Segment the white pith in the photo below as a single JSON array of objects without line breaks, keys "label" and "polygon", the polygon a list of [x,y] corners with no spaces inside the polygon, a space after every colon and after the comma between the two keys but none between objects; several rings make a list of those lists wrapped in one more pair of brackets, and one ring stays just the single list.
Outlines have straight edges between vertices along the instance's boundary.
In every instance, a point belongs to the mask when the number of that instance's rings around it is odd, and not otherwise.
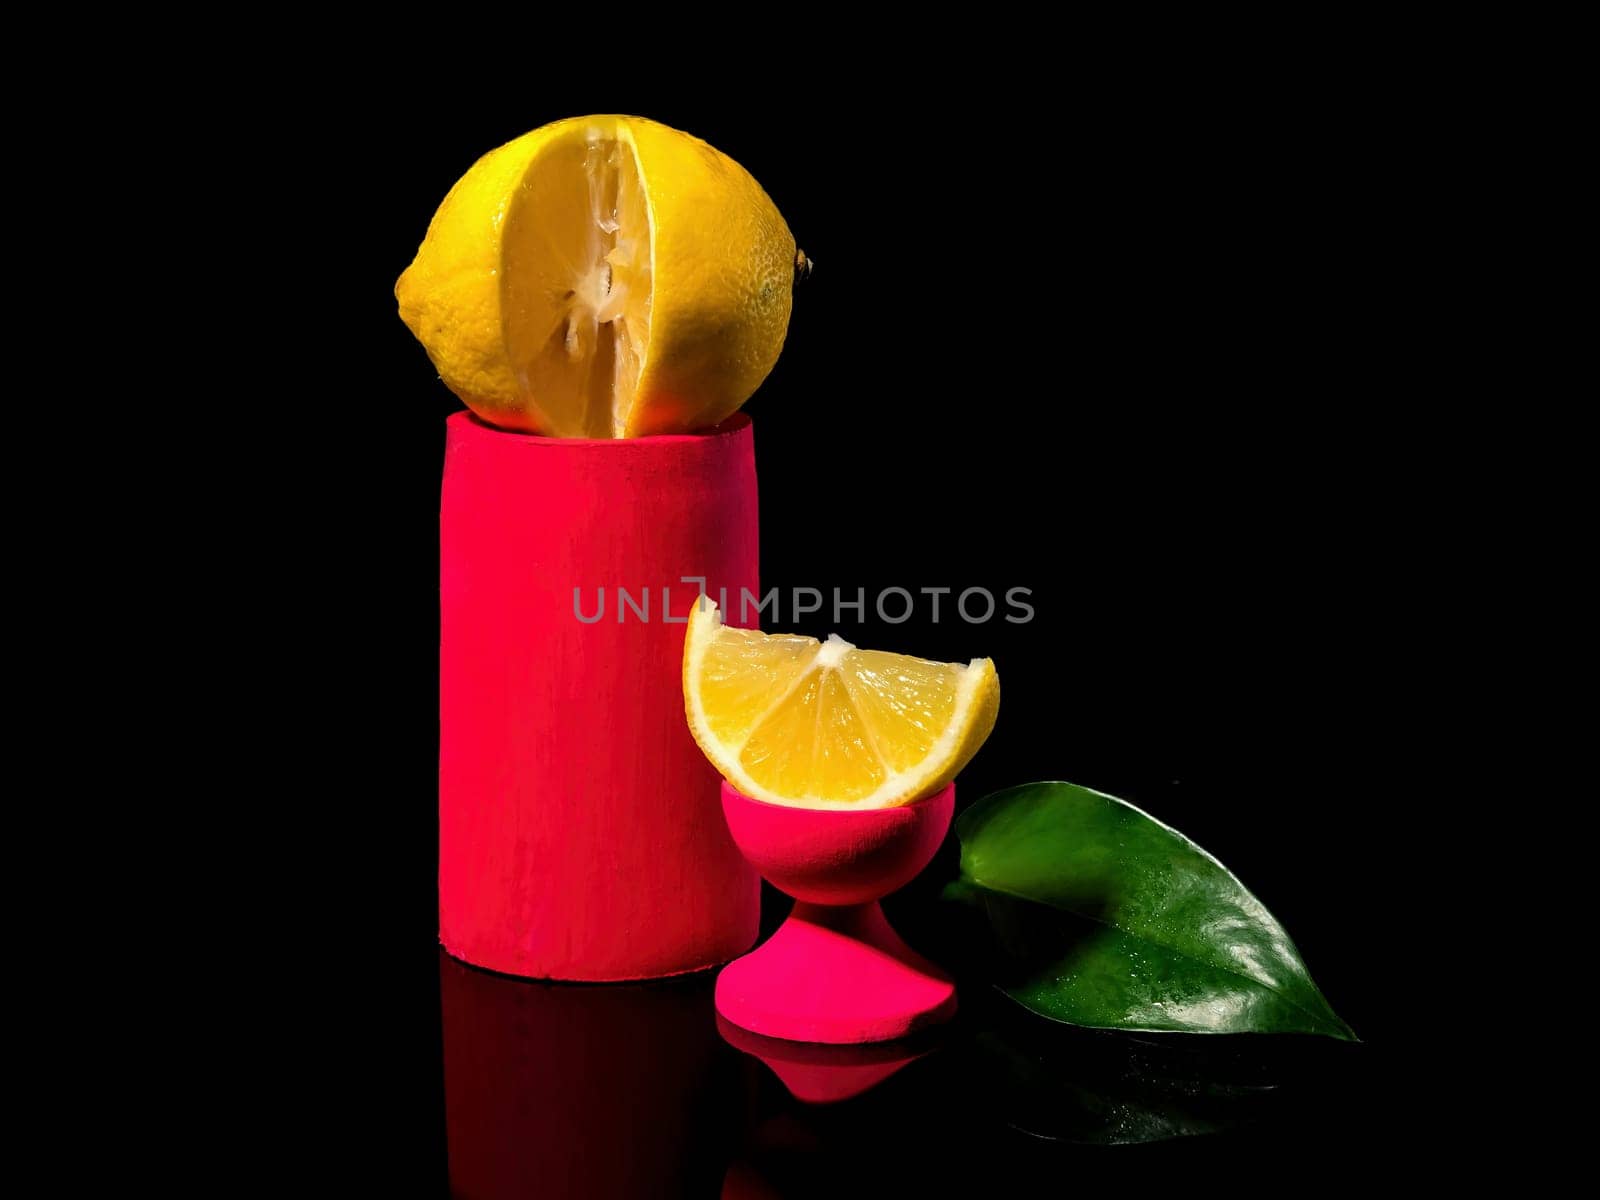
[{"label": "white pith", "polygon": [[[761,727],[762,719],[754,720],[744,739],[734,746],[712,733],[697,687],[685,687],[688,715],[699,738],[722,749],[721,761],[715,763],[732,785],[747,796],[769,803],[794,807],[843,810],[894,806],[919,798],[919,786],[930,777],[929,765],[936,766],[935,776],[942,772],[957,752],[979,689],[993,665],[986,659],[973,659],[963,668],[949,722],[921,760],[906,770],[892,771],[875,744],[870,747],[886,777],[874,791],[859,799],[844,801],[819,796],[789,797],[777,794],[751,778],[739,758],[750,737]],[[694,607],[686,635],[686,679],[698,680],[707,651],[723,621],[715,603]],[[854,646],[835,634],[819,645],[807,669],[800,671],[790,686],[767,707],[770,714],[818,671],[835,672]],[[843,677],[847,692],[851,690],[848,676]]]},{"label": "white pith", "polygon": [[619,171],[618,160],[625,154],[635,174],[640,172],[632,147],[619,138],[609,138],[591,132],[588,143],[588,170],[592,218],[597,236],[591,243],[591,267],[575,288],[575,306],[594,327],[610,326],[620,349],[626,348],[630,353],[617,353],[614,362],[611,410],[612,436],[622,436],[633,401],[637,379],[642,369],[645,345],[633,345],[634,331],[630,331],[624,318],[630,288],[623,280],[637,272],[642,258],[653,254],[653,241],[647,230],[641,247],[637,231],[622,231],[620,219],[620,198],[604,178],[605,171]]},{"label": "white pith", "polygon": [[816,657],[813,661],[813,666],[828,669],[836,668],[848,651],[855,649],[853,645],[835,634],[830,634],[829,638],[821,644]]}]

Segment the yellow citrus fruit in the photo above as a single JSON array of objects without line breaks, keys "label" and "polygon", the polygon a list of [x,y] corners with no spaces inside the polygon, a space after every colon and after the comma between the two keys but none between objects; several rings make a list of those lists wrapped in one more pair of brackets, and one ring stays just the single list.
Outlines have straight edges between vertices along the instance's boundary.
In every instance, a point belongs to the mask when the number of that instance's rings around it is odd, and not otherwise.
[{"label": "yellow citrus fruit", "polygon": [[993,662],[987,658],[952,664],[854,647],[833,634],[828,640],[724,627],[714,602],[699,601],[686,628],[684,691],[688,724],[701,749],[734,787],[754,798],[777,804],[824,808],[888,807],[926,797],[947,784],[978,750],[993,729],[999,705],[999,681]]},{"label": "yellow citrus fruit", "polygon": [[557,436],[624,437],[685,431],[716,424],[737,410],[771,371],[786,335],[799,256],[793,236],[771,199],[743,167],[697,138],[648,120],[625,116],[595,116],[559,121],[528,133],[480,158],[449,192],[430,223],[425,240],[395,287],[401,317],[425,347],[444,382],[479,416],[496,425]]}]

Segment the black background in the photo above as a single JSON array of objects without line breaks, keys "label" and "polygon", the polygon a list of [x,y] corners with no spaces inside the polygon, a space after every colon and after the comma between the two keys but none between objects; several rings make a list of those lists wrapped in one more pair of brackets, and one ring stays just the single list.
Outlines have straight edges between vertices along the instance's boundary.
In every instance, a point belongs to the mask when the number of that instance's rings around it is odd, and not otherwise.
[{"label": "black background", "polygon": [[[1032,623],[970,625],[926,607],[903,626],[815,615],[783,626],[939,659],[994,658],[1004,689],[995,735],[959,780],[963,802],[1029,779],[1064,778],[1125,797],[1193,837],[1233,869],[1288,926],[1330,1002],[1364,1038],[1372,1092],[1280,1151],[1334,1169],[1373,1161],[1395,1093],[1383,1079],[1402,1033],[1384,998],[1387,893],[1380,831],[1401,785],[1379,772],[1401,696],[1388,672],[1404,648],[1386,582],[1408,552],[1372,464],[1383,419],[1373,387],[1406,271],[1383,207],[1404,165],[1363,135],[1374,119],[1350,98],[1296,90],[1291,65],[1275,76],[1098,77],[1093,87],[1039,76],[983,99],[928,72],[914,88],[813,59],[805,91],[727,86],[693,102],[669,88],[511,86],[427,95],[425,102],[334,107],[282,186],[292,209],[300,177],[333,182],[297,202],[338,213],[327,280],[307,280],[298,304],[329,350],[317,386],[356,403],[348,421],[308,412],[305,429],[326,481],[315,597],[333,637],[305,738],[330,753],[318,856],[350,917],[329,957],[304,980],[338,1049],[315,1099],[349,1117],[336,1141],[357,1180],[402,1179],[424,1194],[444,1177],[434,906],[438,488],[445,416],[459,408],[395,313],[392,289],[449,185],[483,152],[550,119],[592,111],[638,112],[699,135],[741,162],[764,184],[817,269],[798,294],[783,357],[751,402],[760,478],[763,586],[865,587],[1031,588]],[[1189,1171],[1232,1161],[1226,1140],[1182,1156],[1131,1147],[1108,1171]]]}]

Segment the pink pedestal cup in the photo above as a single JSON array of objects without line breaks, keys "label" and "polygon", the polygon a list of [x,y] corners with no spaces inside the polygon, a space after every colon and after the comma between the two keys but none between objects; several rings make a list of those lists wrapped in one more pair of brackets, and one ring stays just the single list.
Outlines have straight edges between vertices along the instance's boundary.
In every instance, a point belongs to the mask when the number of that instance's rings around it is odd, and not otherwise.
[{"label": "pink pedestal cup", "polygon": [[766,879],[798,901],[784,925],[756,950],[723,968],[716,987],[716,1011],[735,1025],[769,1037],[804,1042],[851,1044],[895,1039],[948,1019],[956,1009],[956,989],[948,975],[907,946],[886,921],[878,899],[905,885],[928,864],[947,832],[954,810],[954,784],[909,806],[855,811],[820,810],[774,805],[751,799],[724,783],[721,798],[729,829],[740,850]]}]

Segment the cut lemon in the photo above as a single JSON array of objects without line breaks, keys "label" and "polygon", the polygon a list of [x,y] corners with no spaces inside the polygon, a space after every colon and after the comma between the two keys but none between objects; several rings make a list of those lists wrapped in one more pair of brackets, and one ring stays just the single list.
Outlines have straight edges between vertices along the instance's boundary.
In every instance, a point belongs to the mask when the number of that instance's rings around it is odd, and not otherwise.
[{"label": "cut lemon", "polygon": [[957,665],[857,648],[835,635],[826,640],[725,627],[714,602],[698,601],[686,629],[684,688],[687,722],[701,749],[731,784],[750,797],[776,804],[821,808],[887,807],[907,803],[939,791],[973,757],[994,727],[999,701],[999,682],[993,662],[986,658]]},{"label": "cut lemon", "polygon": [[741,166],[697,138],[641,118],[597,115],[546,125],[485,155],[456,183],[437,210],[417,255],[395,286],[401,316],[426,349],[442,379],[479,416],[497,425],[551,435],[607,438],[687,431],[719,423],[749,398],[774,365],[785,339],[797,270],[805,262],[773,201]]}]

